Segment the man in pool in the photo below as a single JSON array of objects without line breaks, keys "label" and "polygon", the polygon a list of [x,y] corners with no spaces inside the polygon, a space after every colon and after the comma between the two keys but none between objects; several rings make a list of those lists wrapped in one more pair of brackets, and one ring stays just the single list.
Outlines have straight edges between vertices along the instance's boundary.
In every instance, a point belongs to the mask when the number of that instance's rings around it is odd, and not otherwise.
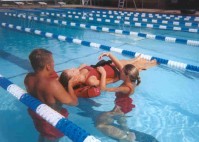
[{"label": "man in pool", "polygon": [[[38,99],[43,103],[46,104],[66,117],[68,116],[68,114],[67,110],[62,107],[62,104],[70,105],[74,106],[78,104],[78,100],[73,90],[73,82],[75,81],[69,81],[68,92],[65,90],[58,80],[58,76],[55,71],[54,68],[54,62],[52,54],[50,51],[43,49],[35,49],[30,53],[29,58],[31,64],[34,71],[33,73],[28,73],[25,78],[24,83],[26,87],[28,93],[29,93],[34,97]],[[60,138],[64,136],[64,135],[42,118],[29,108],[28,111],[33,120],[35,127],[40,134],[38,142],[58,142]]]}]

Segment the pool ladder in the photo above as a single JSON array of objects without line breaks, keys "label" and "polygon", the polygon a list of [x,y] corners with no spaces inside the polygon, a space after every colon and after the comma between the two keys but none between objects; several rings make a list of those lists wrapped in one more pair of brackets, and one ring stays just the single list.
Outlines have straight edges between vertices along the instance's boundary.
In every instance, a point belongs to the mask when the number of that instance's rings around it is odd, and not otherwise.
[{"label": "pool ladder", "polygon": [[[127,6],[127,1],[126,0],[120,0],[118,2],[118,9],[121,8],[123,9],[124,7],[125,1],[126,1],[126,8]],[[135,9],[137,9],[137,7],[135,1],[136,0],[133,0],[134,6],[135,4]]]},{"label": "pool ladder", "polygon": [[124,8],[125,0],[119,0],[118,3],[118,8]]},{"label": "pool ladder", "polygon": [[82,0],[82,5],[88,5],[88,4],[90,0]]}]

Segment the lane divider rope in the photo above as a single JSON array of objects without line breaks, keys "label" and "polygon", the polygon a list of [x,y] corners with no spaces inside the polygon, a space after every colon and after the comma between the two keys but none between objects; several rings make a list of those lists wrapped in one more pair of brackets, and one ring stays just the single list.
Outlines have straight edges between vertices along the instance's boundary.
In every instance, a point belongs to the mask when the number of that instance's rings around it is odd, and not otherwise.
[{"label": "lane divider rope", "polygon": [[147,60],[151,60],[156,59],[158,63],[166,65],[170,66],[168,67],[177,68],[183,70],[187,70],[199,72],[199,67],[197,66],[188,64],[175,61],[165,59],[157,57],[152,57],[154,56],[147,55],[136,52],[131,51],[113,47],[92,42],[82,40],[69,37],[68,37],[61,35],[57,35],[49,32],[45,32],[35,29],[27,28],[10,24],[5,23],[1,23],[1,26],[7,28],[19,31],[24,32],[41,36],[50,38],[57,39],[61,41],[65,41],[69,43],[74,43],[80,45],[91,47],[93,47],[104,50],[116,52],[125,56],[136,57],[140,55],[141,54],[141,57],[147,59]]},{"label": "lane divider rope", "polygon": [[156,18],[147,17],[141,16],[143,17],[137,16],[120,16],[103,14],[93,13],[77,12],[65,11],[67,12],[62,12],[59,10],[42,10],[41,14],[42,13],[46,13],[44,12],[49,11],[51,13],[59,14],[60,13],[64,14],[64,13],[68,15],[73,15],[86,16],[96,18],[103,18],[115,20],[120,20],[128,22],[141,22],[151,24],[167,24],[169,26],[175,26],[192,27],[199,27],[199,23],[198,22],[190,21],[191,20],[187,21],[174,21],[173,19],[169,20],[170,19],[164,20],[165,19],[160,19],[160,17]]},{"label": "lane divider rope", "polygon": [[44,104],[37,99],[33,97],[25,91],[18,86],[7,79],[0,74],[0,86],[11,94],[28,107],[35,112],[44,119],[50,124],[59,130],[64,134],[70,138],[73,142],[99,142],[101,141],[95,138],[95,137],[91,135],[81,128],[66,118],[62,115],[45,104]]},{"label": "lane divider rope", "polygon": [[[74,12],[83,13],[89,13],[98,14],[102,15],[102,14],[118,16],[119,14],[119,16],[136,17],[142,17],[155,18],[155,17],[159,19],[173,20],[182,21],[187,21],[191,22],[189,21],[197,22],[199,21],[199,17],[197,16],[187,16],[177,15],[171,14],[173,15],[168,14],[152,13],[135,12],[119,11],[103,10],[91,10],[83,9],[85,10],[77,9],[58,9],[60,10],[56,9],[47,9],[45,10],[52,11],[59,11],[71,13],[76,13]],[[43,10],[42,8],[41,10]]]},{"label": "lane divider rope", "polygon": [[190,21],[199,21],[199,17],[197,16],[184,16],[180,15],[168,14],[152,13],[138,12],[134,12],[118,11],[110,11],[112,10],[105,11],[101,12],[103,11],[95,11],[97,10],[93,11],[95,10],[91,11],[94,13],[103,14],[110,14],[125,16],[125,15],[130,16],[134,16],[147,17],[147,16],[152,18],[153,17],[162,18],[174,20]]},{"label": "lane divider rope", "polygon": [[[191,27],[191,23],[186,23],[185,25],[179,26],[181,24],[178,22],[173,22],[172,21],[173,25],[167,25],[170,23],[167,21],[162,21],[162,23],[158,24],[157,22],[159,21],[155,20],[151,20],[156,24],[147,23],[147,19],[141,19],[146,22],[131,22],[122,20],[122,18],[123,17],[119,16],[115,19],[111,19],[113,17],[109,17],[110,19],[106,19],[107,23],[111,23],[114,22],[115,24],[119,24],[119,23],[127,25],[130,25],[136,27],[152,28],[156,29],[167,30],[172,30],[188,32],[199,33],[199,29],[196,27]],[[46,15],[55,16],[60,18],[61,17],[68,18],[66,17],[71,18],[71,15],[69,15],[57,13],[41,12],[42,15]],[[82,14],[80,15],[76,15],[79,16],[83,19],[81,20],[89,20],[89,18],[90,18],[91,20],[92,16],[91,14],[87,14],[90,16],[88,17],[85,17],[88,15]],[[108,18],[105,16],[97,17],[97,15],[95,15],[94,18],[98,20],[98,21],[103,18]],[[108,22],[108,21],[112,21],[113,22]],[[161,24],[165,24],[166,25],[161,25]],[[133,19],[138,19],[136,18],[135,18]],[[137,20],[136,20],[134,21],[139,21]],[[199,23],[198,26],[199,28]],[[91,18],[90,17],[91,16]]]},{"label": "lane divider rope", "polygon": [[193,46],[199,46],[199,41],[193,40],[181,39],[172,37],[168,37],[160,35],[148,34],[138,32],[128,31],[123,30],[115,29],[104,27],[95,26],[87,24],[76,23],[74,22],[70,22],[58,20],[53,20],[49,18],[38,17],[32,16],[27,16],[23,14],[16,15],[16,14],[9,13],[5,13],[6,16],[12,16],[18,18],[22,18],[36,21],[40,22],[44,22],[58,25],[60,24],[65,26],[69,26],[82,28],[87,29],[104,32],[108,32],[113,33],[125,35],[131,35],[135,36],[149,39],[158,40],[166,42],[176,43],[188,45]]},{"label": "lane divider rope", "polygon": [[180,15],[168,14],[154,13],[146,12],[148,13],[144,12],[137,12],[139,11],[133,12],[122,11],[108,10],[100,10],[102,11],[96,10],[92,10],[93,13],[102,13],[104,14],[111,13],[111,12],[117,15],[126,15],[124,14],[128,15],[132,14],[137,15],[142,15],[153,16],[157,16],[155,17],[160,16],[167,18],[176,18],[176,20],[180,19],[185,20],[189,20],[187,21],[191,20],[194,20],[198,21],[199,19],[199,17],[197,16],[184,16]]},{"label": "lane divider rope", "polygon": [[[164,30],[173,30],[182,31],[198,33],[199,29],[196,27],[184,27],[186,26],[182,27],[179,26],[175,27],[177,26],[163,25],[156,24],[137,22],[132,22],[120,20],[108,19],[102,18],[98,18],[88,17],[84,15],[83,16],[75,15],[71,15],[56,13],[42,12],[42,14],[47,14],[45,15],[61,18],[67,18],[75,20],[79,20],[80,19],[84,21],[88,21],[101,23],[118,24],[116,25],[121,24],[123,24],[128,26],[141,27],[148,28],[152,28]],[[180,22],[176,22],[177,25]]]},{"label": "lane divider rope", "polygon": [[147,38],[148,39],[159,40],[167,42],[177,43],[190,45],[193,46],[199,46],[199,41],[190,40],[182,39],[177,39],[173,37],[168,37],[157,35],[141,33],[137,32],[122,30],[110,28],[105,27],[101,27],[88,24],[82,24],[78,22],[72,22],[57,20],[53,20],[49,18],[38,17],[34,16],[27,16],[23,14],[18,14],[18,15],[10,13],[5,13],[6,16],[11,16],[17,18],[22,18],[30,20],[33,20],[38,22],[47,23],[58,25],[68,26],[81,28],[86,29],[94,30],[95,31],[106,32],[118,34],[127,35],[131,35],[139,37]]}]

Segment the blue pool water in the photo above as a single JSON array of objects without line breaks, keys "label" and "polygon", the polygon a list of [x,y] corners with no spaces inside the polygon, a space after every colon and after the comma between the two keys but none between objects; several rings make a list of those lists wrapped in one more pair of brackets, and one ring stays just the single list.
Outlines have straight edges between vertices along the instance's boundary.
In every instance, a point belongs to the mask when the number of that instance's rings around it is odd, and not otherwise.
[{"label": "blue pool water", "polygon": [[[199,138],[199,94],[198,90],[199,78],[199,73],[174,69],[164,65],[157,65],[159,66],[141,72],[141,84],[136,88],[135,93],[131,96],[136,106],[132,111],[126,114],[126,118],[129,129],[135,133],[137,137],[137,141],[144,142],[160,141],[161,142],[197,142]],[[39,47],[45,48],[53,52],[55,63],[55,68],[58,73],[66,68],[76,67],[83,63],[93,64],[98,61],[97,56],[104,51],[99,49],[65,42],[39,36],[5,28],[0,27],[0,74],[24,89],[23,79],[28,72],[32,70],[29,64],[28,55],[34,48]],[[110,33],[98,32],[86,29],[59,26],[17,18],[6,16],[3,14],[8,10],[0,10],[0,22],[3,22],[16,25],[37,29],[44,31],[92,42],[115,47],[166,59],[199,66],[199,47],[148,39],[140,37],[114,34]],[[31,119],[27,112],[27,108],[12,96],[0,87],[0,142],[33,142],[37,141],[38,134],[34,127]],[[64,106],[70,111],[69,119],[82,128],[104,142],[114,142],[115,140],[103,134],[95,127],[96,121],[96,117],[104,112],[109,111],[114,108],[114,102],[115,98],[114,93],[109,93],[103,92],[99,97],[88,99],[80,99],[78,107],[72,107]],[[173,37],[185,39],[199,40],[199,35],[196,33],[180,32],[168,30],[163,30],[140,28],[134,28],[121,25],[108,25],[104,23],[92,23],[95,25],[120,29],[127,29],[133,31]],[[36,9],[37,10],[19,11],[23,13],[39,15],[42,10]],[[130,59],[117,53],[112,53],[121,59]],[[64,142],[70,141],[66,136],[59,141]],[[122,82],[118,82],[108,86],[117,86]],[[49,16],[50,18],[59,19],[59,18]],[[12,12],[16,12],[16,10],[9,10]],[[81,23],[89,23],[84,21]]]}]

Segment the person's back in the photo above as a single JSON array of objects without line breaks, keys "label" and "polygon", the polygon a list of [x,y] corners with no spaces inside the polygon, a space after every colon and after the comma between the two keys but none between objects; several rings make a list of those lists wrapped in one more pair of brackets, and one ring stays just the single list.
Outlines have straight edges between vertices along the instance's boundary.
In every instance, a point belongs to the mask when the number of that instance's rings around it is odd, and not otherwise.
[{"label": "person's back", "polygon": [[[66,109],[62,108],[61,104],[73,105],[77,105],[77,98],[74,93],[72,84],[69,83],[69,93],[64,89],[57,79],[58,77],[54,70],[54,63],[53,59],[52,54],[50,51],[43,49],[34,49],[29,56],[30,61],[34,71],[34,73],[28,73],[24,81],[28,94],[29,93],[33,96],[38,99],[43,103],[46,104],[52,108],[59,112],[64,116],[67,117],[68,113]],[[59,132],[59,131],[49,124],[32,110],[28,109],[28,111],[33,120],[36,129],[39,131],[40,135],[39,141],[41,142],[51,140],[55,140],[63,136],[63,134]]]},{"label": "person's back", "polygon": [[53,94],[53,91],[57,88],[51,88],[55,85],[53,84],[58,84],[55,82],[58,82],[56,78],[54,77],[48,76],[50,77],[43,77],[39,75],[31,73],[30,73],[26,76],[25,80],[25,84],[28,92],[29,93],[36,98],[40,100],[40,101],[57,110],[56,107],[57,100]]}]

